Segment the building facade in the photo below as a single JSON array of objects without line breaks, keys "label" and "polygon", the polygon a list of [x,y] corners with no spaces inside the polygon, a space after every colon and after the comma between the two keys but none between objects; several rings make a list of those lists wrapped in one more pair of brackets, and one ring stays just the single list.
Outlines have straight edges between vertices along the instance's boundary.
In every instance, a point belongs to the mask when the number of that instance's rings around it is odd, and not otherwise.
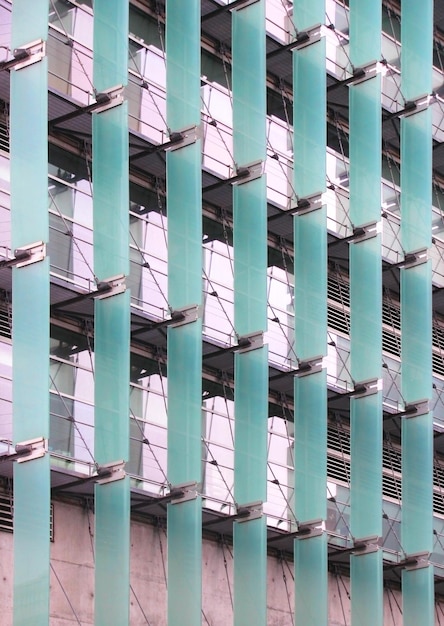
[{"label": "building facade", "polygon": [[0,545],[5,556],[4,602],[14,624],[146,624],[325,625],[439,624],[444,621],[444,355],[444,149],[444,8],[434,0],[231,0],[0,0],[0,321],[0,499],[2,509]]}]

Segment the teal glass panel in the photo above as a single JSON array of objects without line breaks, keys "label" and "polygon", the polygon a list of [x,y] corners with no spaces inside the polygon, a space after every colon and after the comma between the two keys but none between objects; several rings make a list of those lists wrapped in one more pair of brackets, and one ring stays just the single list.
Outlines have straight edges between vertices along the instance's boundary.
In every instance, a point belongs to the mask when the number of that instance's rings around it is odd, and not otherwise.
[{"label": "teal glass panel", "polygon": [[266,523],[266,518],[263,516],[257,519],[240,523],[234,522],[234,626],[244,626],[249,623],[258,626],[266,626],[267,622],[267,594],[266,590],[267,580]]},{"label": "teal glass panel", "polygon": [[372,61],[378,61],[381,57],[382,6],[380,0],[350,0],[350,58],[352,65],[356,68]]},{"label": "teal glass panel", "polygon": [[34,0],[30,3],[29,0],[15,0],[12,4],[12,29],[11,48],[14,49],[35,41],[39,39],[46,40],[48,32],[48,0]]},{"label": "teal glass panel", "polygon": [[201,626],[202,620],[201,608],[202,586],[201,532],[202,526],[202,502],[200,496],[193,500],[175,504],[168,504],[167,518],[168,564],[168,625],[173,626],[180,626],[184,624],[191,626]]},{"label": "teal glass panel", "polygon": [[200,304],[202,299],[202,223],[201,200],[201,142],[198,141],[192,145],[167,153],[167,174],[168,248],[168,289],[169,303],[173,309],[187,305]]},{"label": "teal glass panel", "polygon": [[427,567],[415,570],[402,570],[402,604],[403,626],[434,626],[435,622],[434,609],[434,575],[433,566]]},{"label": "teal glass panel", "polygon": [[294,0],[293,5],[294,5],[293,16],[295,27],[298,31],[300,31],[316,25],[325,23],[325,0]]},{"label": "teal glass panel", "polygon": [[94,64],[93,80],[95,89],[100,92],[108,88],[127,84],[128,44],[128,9],[129,3],[125,0],[94,0],[94,32],[93,36]]},{"label": "teal glass panel", "polygon": [[294,623],[298,626],[328,626],[328,576],[327,553],[327,534],[324,534],[307,539],[296,539],[294,543],[294,566],[295,576],[294,580],[295,598],[295,616]]},{"label": "teal glass panel", "polygon": [[49,266],[48,256],[45,260],[22,268],[13,268],[13,340],[13,437],[15,444],[37,437],[49,438]]},{"label": "teal glass panel", "polygon": [[351,533],[353,537],[358,538],[374,535],[381,536],[382,530],[382,393],[378,392],[372,395],[351,399],[351,489],[350,493],[351,505]]},{"label": "teal glass panel", "polygon": [[429,109],[401,119],[401,242],[406,253],[431,246],[432,170],[432,143],[431,110]]},{"label": "teal glass panel", "polygon": [[268,393],[268,349],[265,345],[263,348],[235,354],[235,445],[234,474],[235,478],[234,493],[236,502],[242,504],[258,500],[266,501],[267,445]]},{"label": "teal glass panel", "polygon": [[383,573],[382,550],[365,554],[352,554],[350,558],[351,576],[351,612],[352,624],[359,624],[359,626],[383,626],[384,621],[383,616]]},{"label": "teal glass panel", "polygon": [[432,389],[432,357],[431,353],[432,333],[431,262],[429,261],[415,267],[401,269],[401,329],[402,333],[401,354],[402,393],[406,403],[414,402],[431,397]]},{"label": "teal glass panel", "polygon": [[349,88],[350,117],[350,218],[354,227],[381,220],[381,79],[378,75],[373,78]]},{"label": "teal glass panel", "polygon": [[129,456],[129,335],[130,319],[129,315],[130,299],[130,293],[127,291],[101,300],[95,299],[95,457],[98,463],[105,463],[121,459],[128,460]]},{"label": "teal glass panel", "polygon": [[321,355],[325,355],[327,351],[327,241],[326,208],[322,208],[315,211],[294,217],[294,291],[295,313],[295,353],[300,360],[304,360]]},{"label": "teal glass panel", "polygon": [[128,139],[127,102],[101,113],[93,114],[93,157],[94,209],[94,271],[100,281],[120,274],[129,274],[129,218],[128,214],[129,200],[128,165]]},{"label": "teal glass panel", "polygon": [[130,501],[129,476],[121,480],[101,485],[95,484],[95,618],[94,625],[99,626],[110,626],[110,624],[129,625],[129,591],[130,517]]},{"label": "teal glass panel", "polygon": [[168,127],[173,131],[177,131],[187,126],[200,124],[200,110],[201,106],[200,91],[200,64],[201,60],[200,39],[200,0],[195,0],[166,0],[166,44],[167,66],[167,115]]},{"label": "teal glass panel", "polygon": [[[47,179],[48,168],[47,127],[47,59],[41,61],[21,70],[11,72],[10,154],[11,180],[11,213],[12,245],[13,249],[39,241],[48,242]],[[47,20],[47,7],[45,2],[45,20]]]},{"label": "teal glass panel", "polygon": [[267,234],[266,211],[266,181],[264,175],[256,180],[234,187],[233,201],[234,205],[234,313],[236,331],[240,336],[254,331],[265,330],[267,326]]},{"label": "teal glass panel", "polygon": [[433,486],[433,413],[430,413],[416,417],[404,418],[402,424],[402,503],[401,544],[405,553],[409,554],[426,550],[432,552],[433,526],[432,490]]},{"label": "teal glass panel", "polygon": [[202,329],[201,320],[177,328],[169,327],[168,334],[168,479],[173,485],[189,481],[201,482],[201,413],[202,391],[201,373],[202,351],[201,333]]},{"label": "teal glass panel", "polygon": [[[381,250],[381,237],[379,234],[369,239],[351,244],[349,248],[350,262],[350,297],[351,319],[351,376],[355,382],[363,381],[381,377],[382,351],[382,323],[381,319],[382,297]],[[378,192],[380,187],[380,181],[377,185]]]},{"label": "teal glass panel", "polygon": [[49,622],[50,566],[50,458],[47,453],[44,457],[23,463],[14,463],[14,587],[13,620],[14,626],[47,626]]},{"label": "teal glass panel", "polygon": [[421,2],[414,0],[403,0],[401,11],[401,39],[402,49],[401,72],[401,89],[403,96],[406,100],[414,99],[425,94],[430,94],[432,89],[432,57],[433,35],[433,0],[425,0]]},{"label": "teal glass panel", "polygon": [[326,519],[327,469],[326,465],[327,459],[327,419],[326,368],[317,373],[295,378],[295,412],[294,423],[295,435],[294,452],[295,474],[295,511],[296,519],[301,522],[320,518]]},{"label": "teal glass panel", "polygon": [[232,16],[232,79],[233,101],[233,131],[234,159],[237,165],[245,165],[257,160],[264,160],[266,155],[266,138],[265,131],[266,109],[266,83],[265,4],[264,0],[260,0],[256,3],[233,11]]},{"label": "teal glass panel", "polygon": [[325,38],[317,43],[293,52],[294,112],[293,118],[294,138],[294,172],[293,179],[295,192],[299,199],[318,192],[325,192],[326,176],[326,126],[325,121],[326,97]]}]

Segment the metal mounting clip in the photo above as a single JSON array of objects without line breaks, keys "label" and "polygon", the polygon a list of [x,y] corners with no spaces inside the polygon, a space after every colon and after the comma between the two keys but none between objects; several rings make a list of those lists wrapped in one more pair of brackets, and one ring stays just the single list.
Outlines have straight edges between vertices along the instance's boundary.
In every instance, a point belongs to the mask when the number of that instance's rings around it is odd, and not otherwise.
[{"label": "metal mounting clip", "polygon": [[92,293],[92,297],[96,299],[104,299],[108,297],[113,296],[125,292],[126,288],[125,278],[126,280],[125,274],[120,274],[102,281],[97,284],[97,291]]},{"label": "metal mounting clip", "polygon": [[409,268],[417,266],[426,263],[429,258],[428,248],[424,248],[416,251],[405,254],[404,261],[398,266],[404,268]]},{"label": "metal mounting clip", "polygon": [[96,104],[93,108],[94,113],[99,113],[122,104],[124,101],[123,92],[124,88],[123,85],[118,85],[102,91],[95,94]]},{"label": "metal mounting clip", "polygon": [[178,131],[174,131],[170,133],[170,141],[165,146],[165,151],[174,151],[195,143],[197,140],[202,138],[202,125],[192,125]]},{"label": "metal mounting clip", "polygon": [[398,113],[398,117],[409,117],[427,109],[428,107],[436,101],[436,94],[424,94],[416,99],[405,102],[404,109]]},{"label": "metal mounting clip", "polygon": [[258,331],[248,335],[238,336],[238,344],[234,347],[234,351],[240,353],[248,352],[260,348],[264,346],[263,337],[263,331]]},{"label": "metal mounting clip", "polygon": [[320,209],[325,204],[325,200],[323,192],[318,192],[302,198],[298,198],[297,205],[289,210],[290,213],[295,214],[302,215]]},{"label": "metal mounting clip", "polygon": [[195,480],[190,482],[182,483],[171,487],[169,496],[171,496],[170,504],[174,505],[182,503],[188,501],[196,499],[198,494],[198,484]]},{"label": "metal mounting clip", "polygon": [[232,181],[232,185],[241,185],[261,177],[264,172],[264,161],[258,160],[246,165],[236,167],[236,174]]},{"label": "metal mounting clip", "polygon": [[323,368],[323,354],[303,361],[300,361],[298,369],[295,374],[296,376],[301,377],[320,372]]},{"label": "metal mounting clip", "polygon": [[199,305],[191,305],[176,309],[171,313],[172,323],[169,323],[168,326],[174,328],[178,327],[197,321],[202,315],[202,307]]},{"label": "metal mounting clip", "polygon": [[37,438],[17,443],[15,447],[16,453],[21,456],[16,457],[17,463],[21,463],[40,458],[44,456],[48,450],[48,440],[42,437]]},{"label": "metal mounting clip", "polygon": [[39,241],[14,250],[14,257],[0,261],[0,267],[15,267],[20,268],[43,260],[46,256],[46,244],[41,241]]},{"label": "metal mounting clip", "polygon": [[373,61],[358,68],[355,68],[351,79],[347,81],[348,86],[352,86],[357,85],[370,79],[373,78],[379,74],[385,74],[387,70],[386,64],[380,61]]},{"label": "metal mounting clip", "polygon": [[425,399],[421,399],[421,400],[414,402],[406,404],[404,410],[403,415],[406,419],[416,417],[428,414],[430,411],[430,405],[429,400]]},{"label": "metal mounting clip", "polygon": [[295,534],[296,538],[302,540],[322,535],[324,530],[324,520],[320,519],[316,519],[298,523],[297,530]]},{"label": "metal mounting clip", "polygon": [[324,25],[319,23],[315,25],[309,29],[302,31],[298,32],[294,44],[291,45],[291,49],[300,50],[319,41],[326,36],[326,33],[329,29]]},{"label": "metal mounting clip", "polygon": [[126,475],[125,468],[125,460],[119,460],[112,462],[106,464],[100,465],[97,470],[97,479],[94,481],[98,484],[105,484],[119,480],[124,479]]},{"label": "metal mounting clip", "polygon": [[46,51],[46,42],[41,39],[38,39],[13,50],[13,58],[7,61],[0,63],[0,70],[18,70],[40,61],[45,57]]},{"label": "metal mounting clip", "polygon": [[263,502],[259,500],[260,501],[256,501],[242,505],[237,505],[236,509],[235,520],[236,522],[241,523],[247,522],[261,517],[263,513]]},{"label": "metal mounting clip", "polygon": [[357,243],[376,237],[381,231],[381,222],[371,222],[354,228],[352,237],[348,239],[349,243]]},{"label": "metal mounting clip", "polygon": [[245,8],[249,6],[258,2],[260,0],[238,0],[233,8],[228,8],[231,12],[244,9]]},{"label": "metal mounting clip", "polygon": [[353,397],[360,398],[376,394],[380,390],[382,389],[382,379],[370,379],[363,381],[355,382],[353,391],[350,395]]},{"label": "metal mounting clip", "polygon": [[406,554],[404,560],[400,562],[400,565],[404,567],[408,571],[410,571],[423,568],[428,567],[429,563],[430,552],[424,551],[410,554]]},{"label": "metal mounting clip", "polygon": [[354,543],[352,553],[356,555],[361,555],[376,552],[379,550],[379,545],[380,537],[376,535],[364,537],[362,538],[354,539]]}]

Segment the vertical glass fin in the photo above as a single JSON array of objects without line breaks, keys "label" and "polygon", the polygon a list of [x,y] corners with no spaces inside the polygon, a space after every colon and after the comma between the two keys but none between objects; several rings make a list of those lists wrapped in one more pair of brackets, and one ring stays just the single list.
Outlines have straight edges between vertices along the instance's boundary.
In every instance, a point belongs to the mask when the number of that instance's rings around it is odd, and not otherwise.
[{"label": "vertical glass fin", "polygon": [[384,601],[383,582],[382,551],[380,549],[366,554],[352,554],[350,558],[351,574],[351,611],[352,623],[361,626],[372,626],[384,624],[383,607]]},{"label": "vertical glass fin", "polygon": [[327,551],[327,536],[325,532],[320,535],[307,539],[295,539],[294,546],[295,588],[295,617],[294,622],[296,626],[326,626],[328,622],[328,574]]}]

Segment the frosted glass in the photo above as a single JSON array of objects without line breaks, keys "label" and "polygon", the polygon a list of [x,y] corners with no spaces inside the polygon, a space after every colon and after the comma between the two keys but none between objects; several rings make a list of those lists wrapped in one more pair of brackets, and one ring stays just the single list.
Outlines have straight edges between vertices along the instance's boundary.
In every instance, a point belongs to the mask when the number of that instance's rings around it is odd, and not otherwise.
[{"label": "frosted glass", "polygon": [[403,0],[401,12],[401,42],[402,46],[401,81],[401,89],[404,99],[409,100],[432,92],[432,57],[433,35],[433,0],[424,0],[420,3],[416,0]]},{"label": "frosted glass", "polygon": [[361,626],[383,626],[383,573],[382,550],[365,554],[352,554],[350,559],[351,573],[351,611],[352,623]]},{"label": "frosted glass", "polygon": [[434,626],[435,622],[434,613],[434,569],[432,565],[421,569],[408,571],[402,570],[402,602],[403,626]]},{"label": "frosted glass", "polygon": [[350,0],[350,59],[354,67],[359,67],[372,61],[380,60],[381,56],[381,39],[382,21],[381,2],[378,0]]},{"label": "frosted glass", "polygon": [[94,0],[94,38],[93,42],[94,52],[94,86],[99,92],[110,87],[127,84],[128,48],[128,0]]},{"label": "frosted glass", "polygon": [[266,518],[263,516],[257,519],[241,523],[234,522],[234,626],[243,626],[250,624],[257,626],[266,626],[267,622],[267,563],[266,540]]},{"label": "frosted glass", "polygon": [[266,83],[265,4],[264,0],[259,1],[247,7],[234,10],[232,14],[232,79],[233,101],[233,133],[234,155],[235,162],[239,165],[245,165],[259,159],[265,159],[266,153],[265,119],[266,115]]},{"label": "frosted glass", "polygon": [[268,354],[267,345],[262,348],[243,353],[235,353],[235,449],[234,472],[235,478],[234,493],[236,502],[243,504],[258,500],[266,501],[267,443],[268,393]]},{"label": "frosted glass", "polygon": [[[40,39],[46,40],[48,32],[48,0],[34,0],[30,3],[29,0],[15,0],[12,4],[12,29],[11,48],[14,49]],[[46,89],[44,95],[46,98]]]},{"label": "frosted glass", "polygon": [[201,481],[201,414],[202,390],[201,371],[202,349],[201,334],[202,330],[201,319],[199,321],[175,328],[168,327],[168,479],[173,485],[188,481]]},{"label": "frosted glass", "polygon": [[99,626],[110,626],[110,624],[129,625],[129,564],[130,542],[130,503],[129,476],[124,479],[103,485],[96,484],[95,489],[95,618],[94,625]]},{"label": "frosted glass", "polygon": [[326,515],[327,471],[326,467],[327,425],[326,369],[317,373],[295,378],[295,414],[294,418],[295,440],[294,454],[295,472],[295,516],[298,521],[307,521],[320,518],[325,519]]},{"label": "frosted glass", "polygon": [[324,532],[322,535],[306,539],[296,539],[294,543],[295,595],[295,616],[294,623],[298,626],[328,626],[328,583],[327,550],[327,536]]},{"label": "frosted glass", "polygon": [[200,124],[200,110],[201,106],[200,91],[200,0],[167,0],[166,9],[167,91],[167,115],[168,125],[171,130],[176,131],[188,126]]},{"label": "frosted glass", "polygon": [[201,549],[202,503],[201,498],[199,497],[194,500],[182,503],[168,505],[168,530],[167,534],[168,546],[168,625],[173,626],[179,626],[183,624],[189,626],[201,626],[202,617],[201,612],[201,576],[202,572]]},{"label": "frosted glass", "polygon": [[295,26],[298,31],[306,29],[317,24],[321,24],[325,23],[325,0],[294,0],[293,18]]}]

